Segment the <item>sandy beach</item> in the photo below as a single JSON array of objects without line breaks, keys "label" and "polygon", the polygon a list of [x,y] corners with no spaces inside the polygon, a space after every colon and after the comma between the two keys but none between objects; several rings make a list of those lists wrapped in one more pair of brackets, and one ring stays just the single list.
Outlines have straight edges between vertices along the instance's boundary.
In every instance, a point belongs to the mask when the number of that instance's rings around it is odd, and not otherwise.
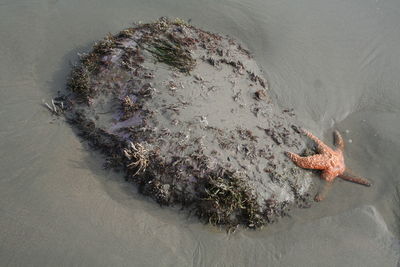
[{"label": "sandy beach", "polygon": [[[4,0],[0,5],[0,168],[0,265],[5,266],[297,266],[399,266],[400,254],[400,156],[400,51],[398,47],[400,40],[400,4],[396,0],[382,1],[325,2],[317,1],[193,1],[131,1],[125,0],[107,1],[16,1]],[[77,53],[86,51],[109,32],[115,33],[138,21],[152,22],[162,16],[180,17],[203,29],[232,36],[249,48],[269,83],[274,102],[282,108],[295,108],[298,122],[331,145],[333,128],[342,131],[346,145],[345,156],[348,167],[355,173],[372,181],[372,187],[368,188],[337,180],[325,201],[312,204],[310,208],[292,210],[291,215],[258,231],[241,228],[231,235],[213,226],[205,225],[176,208],[161,207],[153,201],[139,194],[135,186],[124,181],[123,175],[102,168],[103,158],[82,141],[65,121],[52,116],[42,105],[42,100],[49,101],[64,87],[72,64],[78,59]]]}]

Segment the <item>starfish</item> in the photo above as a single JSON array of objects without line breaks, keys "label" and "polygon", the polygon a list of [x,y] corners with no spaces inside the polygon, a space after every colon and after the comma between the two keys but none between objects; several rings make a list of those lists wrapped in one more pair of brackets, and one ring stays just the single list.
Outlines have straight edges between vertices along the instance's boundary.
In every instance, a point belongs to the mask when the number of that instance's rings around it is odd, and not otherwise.
[{"label": "starfish", "polygon": [[336,129],[334,132],[334,142],[337,149],[332,149],[311,133],[303,129],[304,134],[314,141],[317,146],[317,154],[311,156],[303,157],[290,152],[286,152],[286,155],[298,166],[302,168],[311,169],[322,170],[321,178],[327,182],[323,189],[315,196],[315,201],[320,201],[324,199],[327,192],[335,179],[339,177],[345,180],[367,186],[371,186],[371,183],[367,180],[363,178],[354,176],[350,174],[345,165],[343,152],[344,150],[344,142],[342,137]]}]

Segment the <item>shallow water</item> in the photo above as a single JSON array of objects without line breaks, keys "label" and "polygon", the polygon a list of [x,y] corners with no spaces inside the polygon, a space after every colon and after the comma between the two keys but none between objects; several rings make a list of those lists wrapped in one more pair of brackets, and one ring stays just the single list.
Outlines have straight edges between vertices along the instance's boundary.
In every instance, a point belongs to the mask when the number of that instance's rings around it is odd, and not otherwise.
[{"label": "shallow water", "polygon": [[[111,1],[21,1],[1,0],[0,6],[0,167],[2,171],[0,177],[0,265],[102,265],[222,266],[226,265],[247,266],[396,266],[400,258],[399,237],[400,223],[400,107],[400,26],[400,2],[395,0],[379,1],[249,1],[160,1],[137,1],[119,0]],[[367,188],[338,180],[324,202],[313,204],[310,209],[294,210],[292,215],[260,231],[238,230],[233,236],[205,225],[177,210],[160,207],[137,193],[134,186],[125,183],[121,175],[101,169],[101,157],[87,148],[64,121],[53,119],[41,105],[42,99],[49,101],[64,85],[72,63],[77,59],[76,53],[87,50],[94,41],[101,38],[108,32],[116,32],[128,26],[134,21],[151,21],[165,15],[192,20],[193,24],[207,30],[231,35],[242,42],[251,50],[264,72],[276,101],[283,107],[293,107],[304,126],[325,140],[330,141],[333,127],[345,133],[347,164],[354,172],[373,181],[373,187]]]}]

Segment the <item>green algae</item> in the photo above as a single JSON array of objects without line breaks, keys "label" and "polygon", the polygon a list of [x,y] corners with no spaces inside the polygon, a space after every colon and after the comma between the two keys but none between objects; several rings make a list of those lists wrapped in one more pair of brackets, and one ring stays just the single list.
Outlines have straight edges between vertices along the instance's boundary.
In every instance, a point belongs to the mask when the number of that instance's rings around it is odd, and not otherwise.
[{"label": "green algae", "polygon": [[169,40],[160,39],[156,39],[150,43],[146,50],[150,52],[159,62],[166,64],[175,68],[181,72],[185,73],[189,73],[195,66],[195,60],[191,57],[190,52],[186,49],[180,44],[176,42]]}]

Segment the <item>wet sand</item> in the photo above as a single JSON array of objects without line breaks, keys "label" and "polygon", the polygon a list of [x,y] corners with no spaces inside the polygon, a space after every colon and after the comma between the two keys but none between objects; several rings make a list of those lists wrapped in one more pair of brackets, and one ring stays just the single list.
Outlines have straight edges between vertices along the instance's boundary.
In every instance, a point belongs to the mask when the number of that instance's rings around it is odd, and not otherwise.
[{"label": "wet sand", "polygon": [[[0,166],[2,171],[0,177],[0,257],[1,265],[53,265],[217,266],[221,265],[252,266],[394,266],[399,262],[400,179],[399,155],[400,149],[400,51],[398,47],[400,36],[399,20],[400,4],[396,1],[357,1],[353,3],[309,1],[223,1],[217,4],[212,1],[144,1],[135,3],[121,0],[110,3],[103,1],[34,1],[3,1],[0,5],[0,104]],[[233,235],[202,224],[178,210],[163,208],[137,193],[135,187],[124,182],[122,175],[102,169],[102,158],[82,143],[66,122],[52,118],[41,105],[42,99],[48,100],[65,87],[65,80],[70,70],[69,62],[77,60],[76,53],[89,48],[93,41],[100,39],[108,32],[117,32],[133,21],[151,21],[165,15],[192,20],[193,24],[204,29],[233,36],[248,47],[261,67],[278,104],[295,109],[299,120],[316,135],[329,142],[333,127],[345,133],[347,165],[356,173],[373,181],[371,189],[338,180],[324,202],[313,204],[311,208],[292,211],[292,215],[260,231],[239,230]]]}]

